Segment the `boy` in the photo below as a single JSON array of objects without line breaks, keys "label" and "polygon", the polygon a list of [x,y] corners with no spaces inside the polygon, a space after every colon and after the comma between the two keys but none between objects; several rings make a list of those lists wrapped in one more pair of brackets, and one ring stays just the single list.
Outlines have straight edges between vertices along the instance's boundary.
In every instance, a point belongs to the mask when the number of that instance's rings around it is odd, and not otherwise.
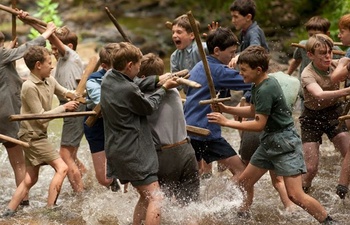
[{"label": "boy", "polygon": [[[319,147],[322,142],[322,135],[325,133],[344,158],[349,151],[350,135],[345,124],[339,125],[338,117],[342,115],[343,111],[343,107],[340,98],[350,94],[350,87],[339,89],[341,82],[332,82],[331,79],[332,74],[337,64],[335,60],[332,61],[332,53],[333,41],[327,35],[321,34],[317,34],[309,38],[306,44],[306,50],[311,62],[303,71],[301,77],[302,85],[304,96],[304,109],[299,119],[301,126],[301,134],[305,159],[308,171],[303,177],[303,187],[306,192],[310,189],[312,182],[318,171],[319,155]],[[337,194],[342,198],[346,196],[341,187],[348,185],[347,180],[349,179],[347,173],[341,173],[339,178],[340,190],[337,190]],[[343,165],[350,164],[349,157],[345,157]]]},{"label": "boy", "polygon": [[[61,27],[56,33],[56,34],[60,41],[59,43],[51,43],[52,52],[57,61],[56,70],[55,68],[54,76],[58,83],[64,87],[71,90],[75,90],[83,73],[83,66],[82,61],[76,51],[78,40],[77,35],[71,31],[66,27]],[[77,157],[77,152],[84,133],[84,117],[68,117],[63,119],[63,124],[61,140],[60,154],[62,158],[68,166],[68,170],[67,177],[74,191],[80,193],[84,188],[82,178],[82,173],[85,169],[83,165]],[[85,111],[85,106],[81,103],[77,111]],[[60,104],[64,104],[68,101],[63,98],[59,98]]]},{"label": "boy", "polygon": [[[5,103],[6,101],[6,107],[0,107],[0,120],[1,124],[0,129],[0,134],[6,135],[18,139],[17,135],[19,130],[19,122],[10,122],[8,118],[11,115],[20,113],[21,100],[20,97],[21,88],[23,81],[17,72],[13,62],[23,57],[24,52],[31,46],[36,45],[40,45],[44,46],[48,37],[55,31],[56,27],[53,23],[49,23],[46,29],[44,27],[42,34],[35,39],[15,48],[8,49],[3,46],[6,37],[0,31],[0,87],[1,93],[0,98],[0,102]],[[6,149],[11,166],[14,172],[16,185],[17,187],[25,177],[25,162],[22,147],[16,144],[0,140]],[[29,13],[21,11],[19,18],[25,18]],[[22,205],[29,205],[28,195],[23,200]]]},{"label": "boy", "polygon": [[[239,178],[239,183],[245,191],[250,188],[269,170],[274,170],[276,174],[283,177],[288,195],[293,202],[303,208],[316,219],[323,224],[331,224],[333,220],[319,202],[303,192],[301,183],[302,181],[301,176],[306,170],[302,152],[300,139],[295,128],[290,107],[286,103],[282,90],[277,80],[273,77],[269,77],[267,73],[269,61],[269,56],[266,50],[260,46],[250,46],[240,54],[237,63],[240,67],[240,71],[246,83],[254,83],[252,90],[252,105],[245,107],[232,107],[219,104],[221,112],[227,113],[243,117],[254,118],[256,119],[242,122],[226,119],[221,113],[215,112],[207,114],[209,122],[241,130],[259,131],[263,131],[259,147],[253,155],[247,167]],[[249,214],[249,210],[253,200],[250,195],[245,196],[239,214]]]},{"label": "boy", "polygon": [[[26,172],[25,177],[16,190],[2,217],[8,217],[13,215],[21,201],[29,191],[32,186],[36,183],[39,175],[40,166],[48,164],[54,168],[55,172],[49,187],[47,203],[48,208],[54,206],[58,197],[62,184],[67,172],[67,166],[58,153],[53,147],[47,136],[47,130],[49,119],[41,119],[37,120],[27,120],[21,121],[18,135],[20,140],[30,143],[30,148],[25,148]],[[23,84],[21,94],[22,105],[21,110],[21,114],[41,113],[43,114],[50,113],[61,113],[67,111],[73,111],[77,109],[79,103],[75,101],[70,101],[65,104],[52,109],[52,100],[54,94],[62,97],[67,97],[68,93],[72,96],[75,94],[67,92],[69,91],[58,84],[54,78],[49,75],[53,68],[50,54],[48,50],[41,46],[34,46],[29,48],[23,57],[25,62],[31,73],[28,78]]]},{"label": "boy", "polygon": [[165,95],[167,90],[179,86],[174,79],[170,79],[162,85],[163,86],[149,96],[145,97],[133,80],[137,75],[139,71],[142,54],[140,50],[132,44],[125,42],[120,42],[118,47],[112,53],[112,70],[109,70],[102,81],[100,102],[104,120],[105,142],[105,149],[107,161],[107,177],[116,177],[120,180],[122,184],[129,182],[136,188],[140,195],[139,200],[135,208],[133,220],[133,224],[140,224],[144,219],[146,225],[155,225],[160,224],[161,208],[162,195],[160,191],[157,174],[158,170],[158,163],[156,151],[152,140],[152,136],[146,116],[151,114],[156,109]]},{"label": "boy", "polygon": [[[328,19],[318,16],[314,16],[309,19],[305,24],[305,28],[309,37],[313,36],[315,34],[324,34],[329,36],[330,34],[329,30],[331,25]],[[300,79],[301,74],[304,68],[311,62],[307,55],[306,49],[302,48],[296,48],[294,51],[292,60],[291,61],[289,67],[287,71],[287,74],[292,75],[292,74],[297,68],[300,65],[298,78]],[[305,46],[307,40],[303,40],[299,42],[299,44]],[[333,49],[340,50],[340,48],[334,45]],[[337,56],[334,58],[340,58],[339,54],[334,56]]]},{"label": "boy", "polygon": [[[197,161],[200,162],[203,158],[206,163],[217,161],[229,169],[234,176],[233,179],[237,179],[240,173],[243,172],[245,166],[235,151],[231,146],[221,135],[221,127],[215,124],[208,124],[206,116],[211,110],[209,105],[199,105],[200,100],[210,99],[210,94],[207,80],[205,75],[205,71],[202,60],[190,71],[191,75],[189,79],[203,85],[198,89],[189,87],[186,97],[184,108],[185,119],[187,124],[203,128],[209,129],[211,133],[208,137],[190,136],[192,145],[195,150]],[[207,58],[215,88],[218,90],[222,88],[226,88],[234,90],[250,90],[250,84],[244,84],[243,79],[236,70],[227,67],[228,63],[235,54],[238,44],[238,40],[231,30],[221,27],[211,31],[207,34],[207,44],[209,55]]]},{"label": "boy", "polygon": [[[180,95],[177,89],[173,88],[168,90],[164,100],[159,104],[159,109],[147,117],[153,136],[153,141],[157,151],[159,166],[158,177],[162,190],[170,197],[175,196],[177,201],[181,204],[187,204],[192,201],[197,201],[199,198],[199,180],[198,167],[194,151],[187,136],[186,125],[183,110],[183,106]],[[156,74],[160,75],[164,73],[164,64],[161,58],[150,52],[142,57],[140,71],[138,77],[150,76]]]},{"label": "boy", "polygon": [[[109,188],[113,191],[116,191],[120,189],[119,185],[116,178],[110,178],[106,177],[106,157],[104,147],[105,142],[104,138],[103,117],[101,117],[96,120],[95,124],[91,127],[87,126],[84,122],[84,130],[85,136],[89,144],[93,164],[95,171],[95,175],[97,179],[100,184]],[[109,43],[102,47],[99,53],[99,56],[102,69],[90,75],[86,83],[87,103],[86,110],[91,111],[100,101],[101,86],[102,80],[107,71],[107,70],[111,69],[110,55],[114,48],[115,48],[119,45],[115,43]]]},{"label": "boy", "polygon": [[[172,23],[172,38],[175,45],[176,49],[170,56],[170,72],[174,73],[179,71],[185,69],[191,70],[201,59],[201,58],[192,28],[187,15],[185,14],[176,18]],[[211,176],[212,172],[212,164],[209,165],[204,162],[201,162],[200,167],[200,171],[203,178]],[[185,93],[187,92],[187,87],[180,86]],[[207,51],[205,41],[202,44],[205,51]],[[196,24],[199,30],[200,26],[199,22],[196,20]],[[210,28],[215,27],[214,25]]]},{"label": "boy", "polygon": [[[248,47],[252,45],[256,45],[264,47],[267,50],[269,50],[266,40],[264,32],[254,20],[256,12],[256,6],[254,0],[235,0],[230,7],[230,11],[232,19],[232,22],[236,30],[240,30],[240,35],[239,39],[240,45],[238,52],[241,52]],[[232,68],[234,68],[238,57],[238,55],[232,59],[228,65]]]}]

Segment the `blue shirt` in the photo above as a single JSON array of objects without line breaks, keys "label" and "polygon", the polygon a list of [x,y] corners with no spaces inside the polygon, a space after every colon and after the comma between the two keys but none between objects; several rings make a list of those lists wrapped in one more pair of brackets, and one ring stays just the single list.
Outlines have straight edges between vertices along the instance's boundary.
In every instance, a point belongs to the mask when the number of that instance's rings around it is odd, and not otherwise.
[{"label": "blue shirt", "polygon": [[86,83],[87,99],[86,104],[87,102],[87,106],[89,109],[93,109],[100,101],[101,85],[104,74],[105,76],[106,70],[104,69],[102,69],[98,71],[91,74],[88,79]]},{"label": "blue shirt", "polygon": [[239,48],[240,52],[241,52],[247,48],[248,47],[254,45],[262,46],[263,47],[267,50],[269,50],[263,30],[259,27],[256,21],[245,31],[242,30],[240,37],[240,44],[241,44]]},{"label": "blue shirt", "polygon": [[[186,99],[184,106],[184,111],[186,122],[186,124],[208,129],[212,132],[209,136],[205,137],[200,137],[196,136],[190,137],[196,140],[210,140],[217,139],[221,137],[221,126],[213,123],[208,123],[207,114],[211,112],[210,105],[200,105],[198,101],[211,99],[210,93],[204,67],[202,61],[201,61],[195,65],[195,66],[190,72],[190,76],[189,80],[195,81],[203,86],[197,89],[189,87],[187,92]],[[222,64],[219,60],[211,56],[207,56],[207,58],[211,73],[216,92],[217,91],[223,88],[234,90],[242,90],[246,91],[251,90],[251,84],[245,84],[242,77],[239,72],[235,70],[230,68],[226,65]]]}]

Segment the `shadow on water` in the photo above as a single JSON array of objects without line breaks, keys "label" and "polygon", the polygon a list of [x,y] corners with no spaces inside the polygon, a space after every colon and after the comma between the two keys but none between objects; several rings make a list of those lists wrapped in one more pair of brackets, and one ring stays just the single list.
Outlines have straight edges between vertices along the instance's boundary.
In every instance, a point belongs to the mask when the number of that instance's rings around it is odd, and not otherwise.
[{"label": "shadow on water", "polygon": [[[64,224],[69,225],[94,225],[101,224],[128,225],[132,223],[133,210],[139,195],[130,186],[127,193],[119,192],[115,193],[99,185],[95,178],[89,150],[85,138],[79,151],[79,157],[89,170],[83,177],[86,191],[79,195],[74,194],[67,179],[65,179],[58,201],[58,207],[53,209],[45,209],[48,187],[54,171],[50,166],[41,167],[38,183],[30,190],[30,207],[19,208],[15,216],[9,219],[0,219],[0,225],[21,224],[50,225]],[[212,225],[246,224],[250,225],[301,224],[319,224],[305,212],[301,210],[291,213],[285,212],[277,193],[273,188],[267,174],[256,184],[254,202],[252,207],[253,219],[245,221],[238,219],[236,215],[237,210],[242,200],[242,195],[238,188],[229,181],[229,176],[226,172],[222,173],[215,172],[212,178],[201,181],[201,201],[185,207],[180,207],[171,199],[166,199],[163,206],[162,225],[181,225],[185,224]],[[337,183],[341,159],[338,152],[335,152],[330,142],[325,138],[324,143],[321,147],[321,161],[319,174],[314,180],[311,194],[323,204],[333,217],[343,224],[349,224],[348,215],[350,208],[349,196],[342,202],[335,193],[335,187]],[[0,207],[1,211],[5,209],[15,189],[13,173],[7,158],[7,154],[3,147],[0,150],[0,175],[1,179],[0,188]],[[58,150],[60,137],[61,119],[55,119],[50,124],[50,139]],[[236,150],[239,145],[239,136],[236,130],[224,128],[223,134]]]}]

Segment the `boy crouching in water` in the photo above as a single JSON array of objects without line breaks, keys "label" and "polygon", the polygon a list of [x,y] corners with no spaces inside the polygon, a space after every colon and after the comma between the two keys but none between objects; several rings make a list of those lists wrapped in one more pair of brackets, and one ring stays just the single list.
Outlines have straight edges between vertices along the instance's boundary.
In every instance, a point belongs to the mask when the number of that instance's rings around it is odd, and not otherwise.
[{"label": "boy crouching in water", "polygon": [[[274,170],[276,174],[283,177],[288,196],[293,202],[301,207],[323,224],[334,224],[334,220],[328,215],[324,207],[316,200],[303,192],[302,185],[302,179],[301,175],[306,172],[302,149],[301,140],[294,126],[291,109],[287,104],[281,88],[277,80],[273,77],[269,77],[267,73],[269,61],[269,55],[263,47],[259,46],[250,46],[240,54],[237,63],[240,68],[240,73],[243,77],[245,83],[254,83],[252,90],[251,106],[243,107],[232,107],[219,104],[220,111],[242,117],[255,118],[255,120],[241,122],[233,120],[229,120],[220,113],[214,112],[207,115],[209,122],[220,124],[220,125],[242,130],[255,131],[263,131],[261,138],[259,147],[253,155],[249,164],[239,178],[239,184],[245,190],[251,187],[269,170]],[[254,199],[245,197],[239,213],[249,215],[249,210],[253,200]]]}]

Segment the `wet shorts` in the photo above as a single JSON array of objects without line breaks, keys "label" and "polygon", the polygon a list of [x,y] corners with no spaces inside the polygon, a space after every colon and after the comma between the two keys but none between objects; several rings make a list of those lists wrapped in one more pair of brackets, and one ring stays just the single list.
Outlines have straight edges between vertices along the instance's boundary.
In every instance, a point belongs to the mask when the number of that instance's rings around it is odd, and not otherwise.
[{"label": "wet shorts", "polygon": [[145,178],[146,179],[140,180],[135,180],[131,181],[123,180],[119,180],[121,184],[125,184],[129,182],[135,187],[139,186],[148,185],[154,182],[158,181],[158,177],[157,174],[150,174],[150,175]]},{"label": "wet shorts", "polygon": [[251,164],[257,167],[269,170],[274,170],[275,173],[280,176],[289,176],[301,174],[306,172],[306,168],[302,150],[301,140],[295,128],[292,126],[288,128],[281,131],[262,134],[261,144],[253,155],[250,161]]},{"label": "wet shorts", "polygon": [[223,138],[221,136],[221,138],[213,140],[207,141],[202,141],[191,139],[191,143],[193,148],[195,151],[197,161],[199,161],[203,159],[208,163],[215,161],[224,159],[237,155],[237,154],[230,144]]},{"label": "wet shorts", "polygon": [[[82,138],[84,133],[84,119],[83,115],[78,117],[65,117],[63,120],[63,126],[61,138],[61,145],[67,146],[78,147],[79,147]],[[84,104],[80,104],[78,109],[75,111],[80,112],[86,111],[85,110],[85,106]]]},{"label": "wet shorts", "polygon": [[339,104],[320,110],[311,110],[305,107],[303,112],[299,119],[301,126],[301,137],[303,143],[310,142],[315,142],[322,143],[322,135],[325,133],[330,140],[334,138],[337,134],[348,131],[347,126],[346,128],[345,122],[339,129],[338,126],[339,123],[338,118],[343,113],[343,107]]},{"label": "wet shorts", "polygon": [[102,151],[104,151],[104,127],[103,118],[101,117],[102,118],[98,118],[95,123],[92,127],[88,127],[84,122],[84,130],[85,136],[88,142],[90,149],[91,153],[96,153]]}]

